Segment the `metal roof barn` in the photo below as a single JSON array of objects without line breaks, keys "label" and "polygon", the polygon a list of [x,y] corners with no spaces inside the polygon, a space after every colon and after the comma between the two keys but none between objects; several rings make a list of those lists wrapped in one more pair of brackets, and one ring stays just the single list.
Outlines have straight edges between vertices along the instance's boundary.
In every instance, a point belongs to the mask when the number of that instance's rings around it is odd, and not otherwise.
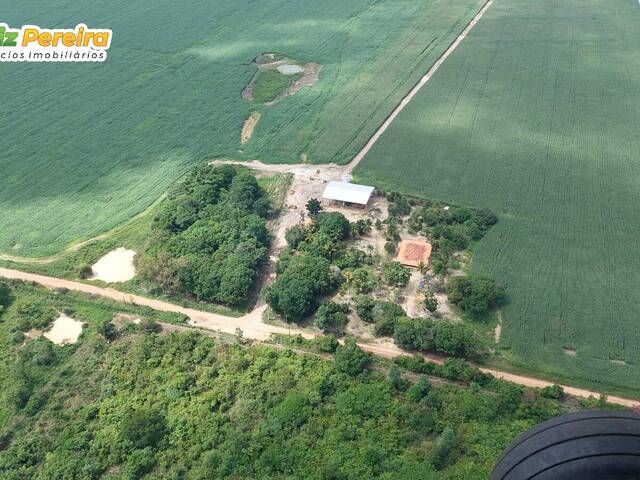
[{"label": "metal roof barn", "polygon": [[325,199],[357,204],[362,205],[367,205],[375,189],[374,187],[336,181],[332,181],[327,184],[322,197]]}]

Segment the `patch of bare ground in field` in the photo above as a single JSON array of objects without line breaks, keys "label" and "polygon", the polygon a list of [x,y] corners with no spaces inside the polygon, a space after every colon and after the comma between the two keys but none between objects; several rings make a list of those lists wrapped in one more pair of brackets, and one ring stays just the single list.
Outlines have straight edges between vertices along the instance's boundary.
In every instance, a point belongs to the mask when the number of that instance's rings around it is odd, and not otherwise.
[{"label": "patch of bare ground in field", "polygon": [[241,132],[241,144],[247,143],[251,138],[253,134],[255,128],[257,124],[261,117],[261,112],[252,112],[247,119],[246,119]]}]

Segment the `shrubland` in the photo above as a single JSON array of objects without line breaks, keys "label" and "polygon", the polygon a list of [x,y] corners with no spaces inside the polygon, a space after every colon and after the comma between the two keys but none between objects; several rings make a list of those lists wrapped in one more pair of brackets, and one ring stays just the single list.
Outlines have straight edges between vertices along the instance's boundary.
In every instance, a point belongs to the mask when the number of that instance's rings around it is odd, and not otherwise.
[{"label": "shrubland", "polygon": [[[423,479],[486,479],[501,453],[515,436],[543,419],[577,407],[513,385],[496,381],[459,361],[448,361],[442,366],[425,363],[422,358],[402,357],[394,367],[370,357],[349,339],[340,347],[328,336],[321,342],[286,337],[298,350],[310,342],[325,346],[317,351],[336,352],[335,356],[304,354],[268,346],[243,346],[231,339],[215,339],[195,332],[163,334],[119,324],[116,338],[106,339],[98,327],[123,308],[134,309],[65,292],[50,292],[17,282],[11,285],[11,300],[0,317],[0,371],[4,378],[0,401],[0,477],[8,480],[65,478],[104,479],[183,479],[187,480],[259,478],[264,479]],[[10,332],[18,328],[16,306],[37,298],[47,307],[66,308],[88,324],[77,345],[56,346],[42,338],[11,343]],[[434,376],[456,379],[450,383]]]}]

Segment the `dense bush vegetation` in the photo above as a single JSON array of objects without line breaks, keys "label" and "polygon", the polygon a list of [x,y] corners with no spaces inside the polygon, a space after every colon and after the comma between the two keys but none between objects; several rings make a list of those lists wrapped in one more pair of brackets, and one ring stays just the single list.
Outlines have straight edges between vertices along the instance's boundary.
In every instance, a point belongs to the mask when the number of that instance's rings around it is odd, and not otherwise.
[{"label": "dense bush vegetation", "polygon": [[399,305],[391,302],[380,300],[375,300],[365,295],[360,295],[355,298],[355,303],[356,311],[361,319],[365,322],[374,324],[374,334],[377,336],[389,336],[393,335],[397,319],[407,316],[405,312]]},{"label": "dense bush vegetation", "polygon": [[446,287],[448,298],[454,304],[460,307],[463,311],[468,313],[475,317],[482,316],[492,309],[501,306],[505,299],[505,290],[496,284],[496,282],[486,277],[479,275],[453,277],[449,280]]},{"label": "dense bush vegetation", "polygon": [[344,329],[348,323],[348,316],[349,308],[348,304],[340,304],[333,302],[328,302],[319,307],[315,315],[315,325],[325,333],[340,336],[344,333]]},{"label": "dense bush vegetation", "polygon": [[260,268],[265,261],[269,242],[265,219],[269,211],[269,202],[253,175],[228,166],[216,167],[206,165],[194,169],[172,192],[154,221],[152,243],[147,252],[138,257],[137,265],[140,276],[153,287],[157,287],[166,293],[192,295],[201,300],[236,306],[247,301],[258,277]]},{"label": "dense bush vegetation", "polygon": [[264,290],[264,295],[266,300],[276,313],[281,314],[286,321],[294,322],[302,320],[313,313],[318,305],[318,297],[329,292],[337,286],[337,280],[331,271],[330,262],[325,258],[308,254],[303,254],[298,256],[282,256],[278,263],[277,270],[278,275],[276,281]]},{"label": "dense bush vegetation", "polygon": [[351,228],[349,221],[342,214],[335,212],[322,212],[310,199],[309,206],[313,212],[314,222],[307,226],[295,225],[285,233],[289,247],[280,257],[277,267],[277,277],[275,282],[264,290],[264,295],[266,300],[276,313],[280,314],[287,321],[293,322],[302,320],[315,312],[319,304],[319,297],[329,293],[339,286],[342,278],[338,271],[332,269],[332,263],[349,262],[357,262],[359,257],[348,259],[348,255],[355,255],[345,250],[344,241],[350,236]]},{"label": "dense bush vegetation", "polygon": [[418,208],[414,210],[408,221],[409,230],[425,234],[430,240],[433,246],[431,261],[431,267],[436,274],[444,274],[451,266],[453,253],[467,249],[472,242],[480,240],[486,233],[491,226],[495,225],[497,218],[491,211],[479,209],[472,209],[464,207],[447,206],[426,200],[415,200],[420,204]]},{"label": "dense bush vegetation", "polygon": [[[194,480],[227,479],[364,479],[405,480],[459,478],[485,480],[497,458],[513,438],[534,423],[561,412],[561,404],[485,375],[459,360],[439,365],[427,363],[420,357],[401,357],[387,373],[383,364],[371,367],[373,359],[349,339],[339,348],[333,336],[309,340],[298,337],[280,336],[293,347],[311,347],[320,353],[337,351],[334,362],[315,355],[300,355],[288,350],[227,344],[195,333],[145,334],[136,325],[120,326],[117,337],[108,343],[101,334],[103,324],[122,308],[141,314],[135,307],[93,301],[86,297],[16,285],[15,300],[0,318],[0,371],[3,375],[3,388],[0,394],[0,476],[3,480],[96,479],[175,479]],[[55,346],[43,338],[11,344],[11,333],[18,327],[18,305],[38,301],[57,310],[68,309],[88,324],[78,345]],[[464,382],[471,387],[431,382],[424,376],[408,378],[402,369]]]},{"label": "dense bush vegetation", "polygon": [[405,317],[396,320],[393,334],[395,342],[401,347],[410,350],[439,353],[443,355],[467,358],[472,358],[478,356],[482,350],[481,342],[471,328],[463,324],[452,323],[447,321],[433,321],[426,319],[413,319]]}]

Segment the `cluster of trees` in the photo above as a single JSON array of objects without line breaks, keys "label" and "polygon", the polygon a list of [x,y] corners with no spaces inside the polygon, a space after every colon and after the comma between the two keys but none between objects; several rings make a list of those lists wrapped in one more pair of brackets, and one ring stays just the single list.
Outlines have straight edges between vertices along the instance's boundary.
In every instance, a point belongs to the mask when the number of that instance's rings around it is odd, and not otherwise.
[{"label": "cluster of trees", "polygon": [[365,295],[359,295],[354,298],[354,302],[357,314],[364,322],[374,324],[374,334],[377,336],[389,336],[393,335],[397,319],[407,316],[405,312],[398,304],[381,300],[377,300]]},{"label": "cluster of trees", "polygon": [[428,319],[413,319],[405,317],[396,320],[393,333],[396,344],[405,349],[427,352],[433,352],[448,356],[467,358],[474,358],[482,353],[482,344],[473,330],[464,324],[458,324],[445,321],[432,321]]},{"label": "cluster of trees", "polygon": [[151,244],[144,255],[136,256],[139,275],[153,288],[158,288],[169,294],[187,294],[200,300],[238,306],[247,300],[254,286],[266,257],[270,240],[266,226],[266,219],[270,209],[269,200],[253,175],[230,166],[215,167],[210,165],[204,165],[196,168],[174,189],[154,220]]},{"label": "cluster of trees", "polygon": [[504,303],[506,296],[505,289],[497,284],[494,280],[481,275],[474,274],[469,276],[459,276],[451,278],[447,284],[446,289],[449,300],[465,312],[476,318],[481,317],[492,309],[500,307]]},{"label": "cluster of trees", "polygon": [[12,300],[11,290],[7,284],[1,281],[0,282],[0,316],[6,307],[8,307]]},{"label": "cluster of trees", "polygon": [[446,321],[434,321],[427,319],[415,319],[407,317],[406,312],[397,304],[386,301],[374,299],[366,295],[359,295],[354,298],[355,311],[364,322],[374,324],[374,335],[379,336],[393,336],[395,343],[404,349],[425,352],[437,353],[444,355],[465,358],[477,358],[484,350],[483,344],[472,328],[463,324],[453,323]]},{"label": "cluster of trees", "polygon": [[319,307],[315,315],[315,325],[326,334],[332,334],[338,336],[342,336],[349,320],[348,318],[349,306],[348,304],[341,304],[334,302],[327,302]]},{"label": "cluster of trees", "polygon": [[[320,297],[333,291],[344,281],[339,269],[331,267],[340,261],[345,255],[344,241],[351,236],[351,223],[339,212],[323,212],[320,207],[311,201],[307,208],[314,221],[309,226],[297,225],[288,230],[285,237],[288,243],[288,248],[280,257],[277,267],[277,277],[274,283],[265,289],[263,293],[268,304],[288,322],[298,322],[314,313],[318,307]],[[358,261],[357,258],[346,261]],[[327,328],[333,328],[338,325],[334,325]],[[344,318],[338,318],[339,322]]]},{"label": "cluster of trees", "polygon": [[409,229],[414,232],[422,232],[432,241],[433,251],[430,264],[435,274],[445,274],[452,265],[452,257],[455,252],[467,249],[471,242],[478,241],[485,235],[489,228],[497,223],[497,217],[492,212],[482,209],[472,209],[464,207],[447,206],[426,200],[420,201],[421,205],[411,215],[408,221]]},{"label": "cluster of trees", "polygon": [[332,271],[330,262],[324,257],[304,253],[299,255],[289,254],[281,256],[277,266],[277,277],[275,282],[264,290],[263,294],[267,302],[275,312],[282,316],[287,322],[295,322],[300,321],[312,314],[318,308],[320,296],[331,293],[339,284],[341,278]]}]

